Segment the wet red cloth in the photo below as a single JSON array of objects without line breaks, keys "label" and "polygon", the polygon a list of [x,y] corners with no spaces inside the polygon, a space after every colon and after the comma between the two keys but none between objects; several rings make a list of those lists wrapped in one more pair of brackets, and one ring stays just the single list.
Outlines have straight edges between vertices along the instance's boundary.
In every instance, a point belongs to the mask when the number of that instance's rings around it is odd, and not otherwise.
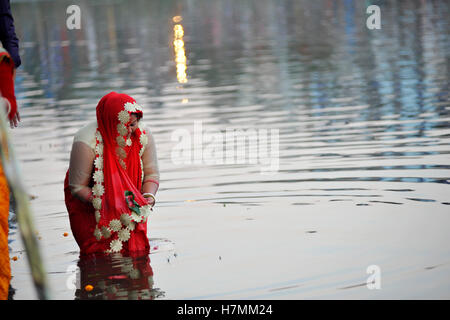
[{"label": "wet red cloth", "polygon": [[[93,232],[107,228],[112,231],[111,220],[120,221],[123,214],[132,215],[125,197],[125,191],[131,191],[134,195],[134,199],[140,207],[147,205],[147,201],[140,192],[142,185],[142,165],[140,156],[141,144],[140,135],[146,133],[137,128],[131,138],[132,142],[131,146],[120,146],[116,140],[121,136],[118,130],[118,124],[129,124],[120,121],[119,113],[128,112],[131,116],[131,112],[126,110],[124,106],[128,103],[135,103],[134,99],[127,95],[111,92],[101,99],[96,109],[98,129],[103,143],[103,166],[102,170],[104,179],[103,183],[104,191],[101,200],[100,218],[96,222],[94,205],[89,202],[85,203],[72,195],[69,187],[67,171],[64,187],[66,207],[68,211],[72,230],[82,254],[87,254],[107,251],[112,248],[112,241],[119,239],[119,232],[111,232],[111,236],[107,237],[102,236],[99,240]],[[121,241],[122,245],[120,252],[136,252],[149,251],[149,244],[147,236],[147,223],[146,218],[144,222],[135,223],[135,227],[131,230],[129,240]],[[122,149],[125,154],[119,157],[118,149]],[[90,188],[94,186],[95,181],[91,178]],[[126,139],[126,133],[122,138]],[[98,168],[94,168],[94,174]],[[97,153],[96,159],[100,157]]]}]

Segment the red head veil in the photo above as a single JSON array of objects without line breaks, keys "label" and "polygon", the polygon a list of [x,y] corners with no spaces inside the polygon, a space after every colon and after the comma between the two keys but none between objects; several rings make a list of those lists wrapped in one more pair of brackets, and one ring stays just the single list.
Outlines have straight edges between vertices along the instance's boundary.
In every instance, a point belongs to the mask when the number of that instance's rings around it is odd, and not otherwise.
[{"label": "red head veil", "polygon": [[147,218],[151,211],[150,207],[140,191],[142,186],[143,172],[141,156],[147,141],[145,132],[139,128],[131,135],[131,144],[127,138],[127,126],[130,122],[131,113],[139,113],[142,117],[142,109],[129,95],[112,92],[103,97],[99,102],[96,111],[98,127],[96,134],[96,142],[94,168],[93,175],[94,185],[92,189],[95,214],[97,224],[93,235],[100,241],[105,241],[107,246],[106,252],[135,251],[148,250],[149,246],[146,231]]}]

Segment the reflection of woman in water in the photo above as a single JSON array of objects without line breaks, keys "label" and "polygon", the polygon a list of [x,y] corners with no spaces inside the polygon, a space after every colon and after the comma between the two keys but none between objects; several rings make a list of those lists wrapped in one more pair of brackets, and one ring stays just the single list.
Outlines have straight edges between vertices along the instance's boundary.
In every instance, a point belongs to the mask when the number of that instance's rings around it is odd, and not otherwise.
[{"label": "reflection of woman in water", "polygon": [[66,175],[64,187],[66,204],[73,234],[80,248],[81,254],[102,253],[149,251],[149,242],[147,236],[147,219],[155,202],[155,195],[159,185],[159,174],[154,140],[150,132],[142,127],[140,121],[144,115],[142,109],[129,95],[112,92],[101,98],[96,109],[96,121],[90,123],[77,132],[73,142],[69,169]]},{"label": "reflection of woman in water", "polygon": [[[153,289],[153,272],[150,263],[150,259],[148,254],[141,255],[131,254],[111,254],[109,255],[94,255],[81,257],[78,263],[80,274],[80,286],[75,293],[75,299],[95,299],[114,300],[118,299],[145,300],[158,298],[164,296],[164,292],[158,289]],[[86,290],[86,286],[92,286],[92,290]]]}]

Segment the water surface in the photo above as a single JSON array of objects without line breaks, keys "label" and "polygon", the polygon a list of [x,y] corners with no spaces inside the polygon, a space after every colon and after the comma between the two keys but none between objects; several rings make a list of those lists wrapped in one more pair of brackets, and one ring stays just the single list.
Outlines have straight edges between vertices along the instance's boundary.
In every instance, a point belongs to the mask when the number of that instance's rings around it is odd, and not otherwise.
[{"label": "water surface", "polygon": [[[301,216],[308,207],[330,207],[345,203],[347,211],[359,217],[368,206],[384,212],[405,213],[423,205],[423,220],[446,224],[433,216],[433,212],[448,212],[450,188],[449,5],[447,1],[378,1],[382,14],[382,30],[366,29],[366,3],[361,1],[119,1],[100,1],[80,1],[82,29],[67,30],[65,9],[74,1],[13,1],[12,7],[21,44],[22,65],[17,74],[16,90],[23,121],[12,135],[30,192],[37,197],[32,203],[40,233],[44,239],[50,279],[58,297],[68,299],[79,297],[65,287],[68,266],[78,263],[78,249],[72,241],[62,241],[61,234],[69,228],[63,198],[63,180],[68,164],[73,135],[81,126],[95,118],[95,107],[100,97],[111,91],[124,92],[134,97],[144,108],[144,121],[155,137],[161,174],[158,206],[166,212],[181,211],[186,204],[218,210],[223,207],[258,211],[250,219],[255,219],[270,206]],[[224,135],[227,129],[279,130],[278,170],[269,174],[261,174],[262,162],[253,163],[209,164],[204,161],[179,164],[173,158],[174,132],[182,128],[193,135],[196,121],[206,130]],[[276,286],[269,283],[249,292],[244,290],[239,297],[248,298],[261,289],[268,298],[297,298],[297,282],[292,279]],[[224,292],[214,295],[165,290],[171,286],[162,279],[158,285],[165,293],[152,298],[229,297]],[[26,291],[27,269],[16,264],[16,277],[13,281],[17,298],[32,298],[32,293]],[[449,240],[445,230],[440,230],[430,248],[442,247],[435,255],[445,266],[450,259],[449,244],[440,242],[441,238]],[[162,269],[176,252],[176,247],[149,256]],[[353,288],[354,283],[331,282],[326,288]],[[12,233],[12,250],[20,250],[17,234]],[[176,63],[176,53],[186,57],[184,66]],[[302,297],[321,297],[304,291]],[[448,283],[450,273],[444,272],[444,283]],[[379,223],[392,224],[385,216]],[[338,289],[331,297],[343,297]],[[350,223],[342,215],[341,224]],[[226,147],[226,138],[219,146]]]}]

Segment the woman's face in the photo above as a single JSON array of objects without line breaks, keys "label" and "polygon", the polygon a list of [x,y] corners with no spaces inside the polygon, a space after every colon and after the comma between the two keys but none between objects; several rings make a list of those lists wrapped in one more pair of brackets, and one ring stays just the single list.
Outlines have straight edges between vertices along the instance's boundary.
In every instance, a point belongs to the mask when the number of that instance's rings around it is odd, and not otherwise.
[{"label": "woman's face", "polygon": [[130,123],[127,125],[128,135],[131,135],[138,127],[138,121],[139,121],[136,115],[132,114],[131,113],[130,119]]}]

